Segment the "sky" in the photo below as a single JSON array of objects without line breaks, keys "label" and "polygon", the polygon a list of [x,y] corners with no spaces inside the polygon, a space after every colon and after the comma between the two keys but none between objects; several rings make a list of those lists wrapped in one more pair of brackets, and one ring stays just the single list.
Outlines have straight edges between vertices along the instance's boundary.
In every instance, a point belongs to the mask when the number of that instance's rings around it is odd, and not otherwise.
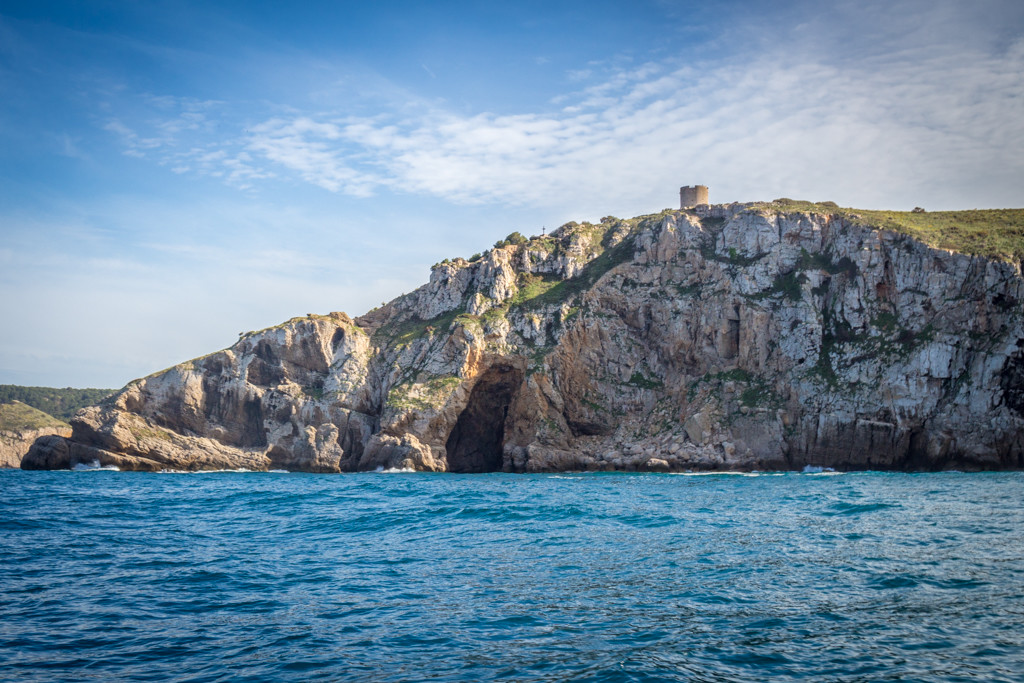
[{"label": "sky", "polygon": [[870,209],[1024,208],[1024,4],[1017,0],[787,0],[432,2],[110,1],[0,1],[0,383],[109,388],[235,343],[240,332],[268,327],[298,315],[344,310],[354,316],[427,282],[431,263],[483,251],[514,230],[530,236],[571,221],[634,216],[677,206],[680,185],[708,184],[712,202],[768,200],[782,196]]}]

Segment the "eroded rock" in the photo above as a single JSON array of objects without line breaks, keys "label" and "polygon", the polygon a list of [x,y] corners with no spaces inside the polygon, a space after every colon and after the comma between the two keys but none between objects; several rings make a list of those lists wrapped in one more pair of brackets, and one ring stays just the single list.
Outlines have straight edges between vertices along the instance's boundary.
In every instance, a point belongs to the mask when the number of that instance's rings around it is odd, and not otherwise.
[{"label": "eroded rock", "polygon": [[1016,265],[929,248],[905,236],[856,225],[840,215],[776,212],[762,205],[716,206],[716,219],[703,220],[690,212],[670,212],[623,221],[564,226],[548,236],[491,250],[473,263],[460,259],[435,266],[426,285],[354,320],[343,314],[297,318],[274,328],[243,335],[234,346],[129,384],[105,404],[78,413],[70,439],[41,439],[25,461],[32,467],[67,467],[85,458],[132,469],[287,469],[328,472],[391,468],[457,472],[594,470],[779,469],[804,467],[924,469],[1024,467],[1024,315],[1024,282]]}]

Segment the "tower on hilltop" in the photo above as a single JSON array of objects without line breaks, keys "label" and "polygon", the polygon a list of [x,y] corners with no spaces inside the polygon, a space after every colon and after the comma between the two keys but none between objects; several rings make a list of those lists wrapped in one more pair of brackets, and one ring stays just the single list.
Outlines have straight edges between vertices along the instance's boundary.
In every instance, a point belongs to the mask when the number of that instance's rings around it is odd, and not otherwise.
[{"label": "tower on hilltop", "polygon": [[709,198],[708,187],[703,185],[698,185],[694,186],[685,186],[680,188],[680,209],[691,208],[700,205],[705,205],[709,204]]}]

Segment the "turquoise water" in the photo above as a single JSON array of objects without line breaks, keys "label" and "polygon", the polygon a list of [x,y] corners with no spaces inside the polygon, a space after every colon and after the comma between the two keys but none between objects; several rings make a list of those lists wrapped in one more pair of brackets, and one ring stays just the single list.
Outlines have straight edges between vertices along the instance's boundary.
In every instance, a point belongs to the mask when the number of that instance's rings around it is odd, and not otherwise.
[{"label": "turquoise water", "polygon": [[474,681],[1021,681],[1024,676],[1024,479],[1022,473],[711,475],[600,474],[574,475],[287,474],[263,473],[168,474],[0,471],[0,676],[3,680],[264,681]]}]

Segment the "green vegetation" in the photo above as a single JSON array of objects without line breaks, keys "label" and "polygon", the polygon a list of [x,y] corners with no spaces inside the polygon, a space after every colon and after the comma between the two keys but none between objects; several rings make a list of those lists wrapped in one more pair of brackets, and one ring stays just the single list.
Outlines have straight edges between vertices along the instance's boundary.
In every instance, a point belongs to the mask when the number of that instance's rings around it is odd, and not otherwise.
[{"label": "green vegetation", "polygon": [[1021,260],[1024,256],[1024,209],[1003,209],[999,210],[987,210],[930,212],[856,211],[863,217],[862,224],[907,234],[933,247],[1002,260]]},{"label": "green vegetation", "polygon": [[557,254],[561,248],[561,243],[557,240],[549,236],[544,236],[542,237],[532,239],[528,245],[530,250],[543,252],[546,254]]},{"label": "green vegetation", "polygon": [[64,388],[32,387],[13,385],[0,385],[0,403],[7,403],[13,401],[18,401],[58,418],[65,420],[69,419],[78,409],[96,404],[114,393],[114,389],[84,389]]},{"label": "green vegetation", "polygon": [[626,384],[640,388],[649,390],[658,389],[663,387],[663,382],[657,379],[651,379],[636,371],[634,371],[630,379]]},{"label": "green vegetation", "polygon": [[[388,324],[378,330],[375,336],[381,335],[400,346],[434,332],[445,332],[454,324],[487,327],[516,310],[525,312],[571,303],[572,307],[560,323],[578,312],[577,297],[613,268],[631,259],[634,251],[634,236],[638,230],[662,220],[677,210],[666,209],[661,212],[624,220],[607,215],[599,224],[568,222],[548,235],[528,238],[516,231],[494,244],[496,248],[522,245],[531,251],[533,260],[565,253],[588,261],[582,272],[574,278],[563,280],[551,275],[523,273],[519,277],[519,291],[511,300],[503,302],[480,316],[467,315],[465,308],[438,316],[431,320],[408,320]],[[892,230],[918,238],[933,246],[1003,259],[1024,258],[1024,209],[947,212],[903,212],[858,210],[840,207],[833,202],[811,202],[782,198],[771,202],[751,205],[753,211],[806,212],[840,216],[853,223]],[[848,256],[834,261],[831,254],[803,252],[793,271],[777,277],[768,290],[749,296],[751,300],[781,297],[795,302],[801,299],[807,271],[816,270],[852,278],[858,275],[858,266]],[[744,256],[732,248],[725,254],[716,254],[713,245],[707,245],[700,250],[705,258],[740,267],[750,266],[765,255]],[[675,286],[680,296],[700,296],[702,283]],[[895,346],[906,347],[913,334],[899,329]],[[827,293],[828,279],[811,291],[818,296]],[[719,225],[724,219],[703,219],[705,224]],[[470,256],[470,262],[477,262],[486,253]],[[825,375],[824,364],[817,366]]]},{"label": "green vegetation", "polygon": [[839,378],[835,371],[832,356],[837,346],[843,339],[851,337],[849,325],[845,325],[845,332],[838,336],[829,324],[830,318],[829,310],[825,308],[824,315],[823,332],[818,357],[815,364],[811,369],[809,374],[815,375],[833,389],[839,388]]},{"label": "green vegetation", "polygon": [[416,410],[421,411],[439,407],[446,401],[462,381],[459,377],[447,375],[445,376],[432,376],[422,381],[411,381],[396,385],[389,391],[386,401],[388,407],[398,410]]},{"label": "green vegetation", "polygon": [[823,312],[823,332],[818,359],[810,372],[824,381],[832,388],[838,388],[840,384],[835,368],[834,356],[839,353],[851,355],[848,362],[852,364],[868,360],[878,360],[889,362],[905,359],[916,349],[933,340],[935,333],[933,325],[929,324],[916,331],[902,326],[898,317],[894,313],[886,311],[879,312],[869,323],[871,330],[856,333],[846,320],[836,319],[828,307]]},{"label": "green vegetation", "polygon": [[573,278],[564,280],[553,278],[548,285],[536,290],[534,296],[524,299],[520,305],[529,308],[536,308],[554,304],[560,304],[589,289],[605,274],[613,268],[631,259],[633,254],[634,246],[633,237],[628,237],[615,246],[606,249],[589,263],[580,274]]},{"label": "green vegetation", "polygon": [[[557,254],[568,251],[588,261],[582,272],[575,277],[565,280],[552,275],[525,273],[519,275],[517,294],[511,300],[503,302],[480,316],[468,315],[464,309],[450,312],[427,321],[411,320],[389,324],[378,330],[375,336],[382,335],[401,345],[420,337],[432,330],[445,331],[453,324],[474,325],[487,325],[507,315],[514,309],[531,310],[563,304],[590,288],[608,271],[632,258],[634,247],[633,235],[637,228],[660,221],[676,210],[667,208],[662,212],[625,220],[606,215],[601,224],[569,222],[561,226],[551,234],[529,239],[515,231],[495,244],[495,248],[522,245],[533,251]],[[564,316],[562,322],[577,314],[580,308],[574,305]],[[483,257],[479,254],[473,254],[470,263]],[[615,236],[622,238],[613,245]]]},{"label": "green vegetation", "polygon": [[[850,278],[855,277],[859,271],[857,265],[847,257],[843,257],[834,263],[828,254],[820,253],[810,253],[805,250],[801,250],[801,255],[793,271],[776,276],[770,288],[747,297],[751,300],[758,301],[777,296],[781,296],[795,303],[800,301],[802,297],[802,286],[809,280],[803,271],[812,270],[823,270],[832,275],[843,274]],[[824,294],[827,289],[827,280],[811,290],[813,294],[820,296]]]},{"label": "green vegetation", "polygon": [[820,253],[810,253],[802,249],[800,258],[797,264],[797,268],[801,270],[823,270],[832,275],[843,273],[852,278],[856,276],[859,272],[857,265],[850,259],[844,255],[838,262],[832,262],[831,258],[828,254]]},{"label": "green vegetation", "polygon": [[57,419],[42,411],[18,401],[0,404],[0,431],[11,431],[65,428],[70,427],[67,423]]},{"label": "green vegetation", "polygon": [[[495,246],[524,245],[528,250],[551,254],[565,251],[588,261],[579,275],[567,280],[548,274],[520,273],[517,280],[518,291],[511,299],[501,302],[481,315],[471,315],[466,312],[467,301],[459,308],[427,320],[415,318],[389,322],[376,330],[373,335],[375,339],[394,347],[400,347],[433,334],[443,334],[459,324],[475,331],[482,331],[504,320],[513,310],[528,316],[541,309],[557,306],[563,309],[557,323],[562,324],[581,313],[580,303],[572,300],[590,288],[611,269],[630,260],[634,250],[633,233],[637,227],[653,221],[659,221],[672,210],[624,221],[610,219],[601,225],[570,223],[560,227],[556,234],[528,239],[515,231]],[[550,350],[545,348],[537,351],[537,358],[530,370],[537,371],[543,367],[543,359]],[[402,402],[401,391],[393,399]],[[481,257],[475,254],[472,261]]]},{"label": "green vegetation", "polygon": [[751,381],[752,375],[745,370],[739,368],[735,368],[728,371],[713,373],[708,373],[699,378],[688,387],[687,394],[687,400],[692,401],[696,396],[702,384],[719,384],[728,381],[747,383]]},{"label": "green vegetation", "polygon": [[712,217],[708,216],[700,219],[701,224],[704,229],[714,232],[725,224],[725,217]]},{"label": "green vegetation", "polygon": [[526,273],[520,275],[518,285],[519,289],[516,295],[512,298],[511,303],[513,307],[525,304],[545,295],[549,291],[560,283],[561,279],[555,276],[546,274],[541,275]]},{"label": "green vegetation", "polygon": [[778,275],[769,289],[748,297],[754,300],[761,300],[775,296],[781,295],[795,303],[801,301],[802,285],[807,281],[807,277],[802,272],[793,271]]},{"label": "green vegetation", "polygon": [[494,244],[495,249],[513,245],[522,245],[530,241],[519,232],[517,231],[508,235],[504,240],[500,240]]},{"label": "green vegetation", "polygon": [[703,283],[699,282],[686,286],[679,284],[675,284],[674,287],[680,297],[695,297],[699,296],[703,288]]},{"label": "green vegetation", "polygon": [[754,208],[783,212],[803,212],[839,215],[854,223],[908,235],[933,247],[1001,260],[1024,260],[1024,209],[997,209],[927,212],[922,210],[900,211],[864,210],[838,207],[834,202],[810,202],[782,198],[769,203],[756,204]]},{"label": "green vegetation", "polygon": [[776,409],[782,407],[783,403],[782,399],[762,377],[753,377],[740,394],[739,399],[740,405],[750,408],[763,408]]},{"label": "green vegetation", "polygon": [[375,337],[388,337],[394,345],[399,346],[405,345],[428,334],[442,333],[448,330],[455,319],[464,313],[460,308],[439,315],[429,320],[422,320],[418,318],[407,319],[402,321],[389,323],[381,327],[374,333]]},{"label": "green vegetation", "polygon": [[169,442],[173,441],[170,431],[160,428],[154,428],[141,424],[136,424],[129,427],[131,432],[137,439],[149,438],[150,439],[157,439]]},{"label": "green vegetation", "polygon": [[735,368],[728,371],[706,374],[691,384],[688,388],[687,397],[691,401],[695,398],[701,386],[706,384],[711,386],[713,391],[721,395],[721,387],[727,382],[732,382],[741,386],[738,396],[738,405],[750,408],[777,408],[782,407],[784,403],[782,399],[764,378],[739,368]]},{"label": "green vegetation", "polygon": [[323,383],[323,379],[319,379],[310,385],[302,386],[302,391],[304,395],[314,400],[322,400],[325,394]]},{"label": "green vegetation", "polygon": [[[580,274],[573,278],[564,279],[548,274],[521,273],[518,277],[518,292],[514,297],[489,310],[481,316],[472,316],[460,311],[451,317],[454,322],[466,325],[480,324],[485,326],[505,317],[513,310],[530,311],[563,304],[589,289],[608,271],[632,258],[634,244],[632,236],[628,236],[614,246],[607,246],[613,232],[607,225],[599,226],[584,224],[566,224],[573,229],[587,241],[587,251],[600,254],[588,262]],[[529,243],[531,248],[548,243],[562,245],[559,241],[548,237],[534,239]],[[424,326],[405,322],[406,335],[414,336]],[[561,321],[567,320],[579,312],[579,306],[572,306]]]},{"label": "green vegetation", "polygon": [[748,257],[740,255],[735,248],[730,247],[728,251],[728,255],[720,255],[715,250],[715,245],[711,242],[701,247],[700,251],[703,258],[709,260],[735,266],[746,267],[752,265],[765,256],[763,253]]},{"label": "green vegetation", "polygon": [[[427,321],[415,319],[389,323],[375,333],[394,346],[406,345],[417,339],[442,334],[461,324],[477,333],[505,323],[509,315],[545,316],[545,325],[559,325],[580,314],[581,296],[609,271],[633,258],[636,233],[674,212],[670,210],[626,220],[606,216],[599,225],[569,222],[550,234],[529,239],[515,231],[496,244],[496,248],[523,246],[534,262],[552,255],[569,255],[587,262],[578,276],[565,280],[551,274],[520,272],[515,297],[497,304],[479,316],[466,314],[466,305]],[[1024,257],[1024,209],[951,212],[892,212],[845,209],[832,202],[813,203],[783,198],[770,203],[752,205],[752,210],[770,212],[809,212],[842,217],[846,222],[896,231],[919,239],[934,246],[1003,259]],[[867,330],[856,330],[824,306],[823,331],[818,358],[804,368],[833,388],[839,388],[841,366],[875,358],[889,363],[906,357],[934,336],[932,328],[907,329],[893,313],[878,311]],[[859,275],[858,265],[849,257],[837,258],[832,252],[812,253],[804,250],[790,272],[778,275],[766,290],[749,296],[748,300],[770,299],[800,302],[810,273],[820,273],[821,284],[813,290],[814,295],[824,296],[835,277],[851,279]],[[723,382],[732,381],[738,385],[732,400],[751,408],[777,405],[779,398],[764,380],[738,370],[702,378],[688,387],[691,398],[705,382],[713,382],[712,391],[719,392]],[[711,244],[700,249],[705,258],[742,268],[756,263],[764,254],[743,255],[734,248],[718,255]],[[404,382],[412,396],[398,386],[388,400],[395,406],[407,401],[431,403],[420,385]],[[541,371],[550,348],[523,342],[533,348],[530,372]],[[622,384],[654,390],[661,384],[637,372]],[[700,296],[704,282],[673,285],[680,296]],[[561,315],[551,313],[560,306]],[[483,258],[476,253],[470,260]]]},{"label": "green vegetation", "polygon": [[870,321],[870,324],[874,327],[885,333],[892,333],[898,326],[898,318],[894,313],[887,311],[881,312]]},{"label": "green vegetation", "polygon": [[527,375],[532,375],[536,373],[543,373],[545,370],[545,361],[548,355],[553,349],[549,346],[534,346],[527,356],[530,362],[527,368]]}]

